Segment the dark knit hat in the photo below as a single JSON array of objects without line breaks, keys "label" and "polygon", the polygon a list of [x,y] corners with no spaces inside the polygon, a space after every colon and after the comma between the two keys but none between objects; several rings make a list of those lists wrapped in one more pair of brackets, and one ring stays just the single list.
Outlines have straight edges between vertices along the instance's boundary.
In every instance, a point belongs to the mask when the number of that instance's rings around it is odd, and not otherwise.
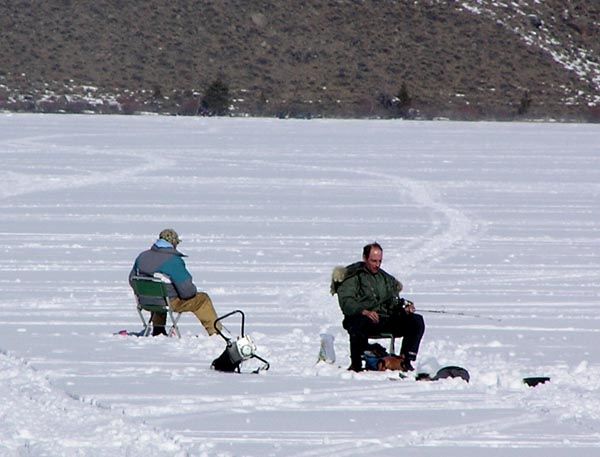
[{"label": "dark knit hat", "polygon": [[159,235],[159,239],[163,239],[171,244],[175,247],[180,243],[180,240],[178,235],[176,231],[172,229],[168,228],[161,231]]}]

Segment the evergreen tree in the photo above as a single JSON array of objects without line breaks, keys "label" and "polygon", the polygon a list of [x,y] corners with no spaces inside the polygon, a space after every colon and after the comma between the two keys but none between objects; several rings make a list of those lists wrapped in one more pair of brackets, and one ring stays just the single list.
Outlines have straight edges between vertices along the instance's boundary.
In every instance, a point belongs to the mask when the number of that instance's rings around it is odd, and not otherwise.
[{"label": "evergreen tree", "polygon": [[408,90],[405,83],[403,82],[399,91],[397,95],[398,102],[398,106],[401,114],[407,114],[412,104],[412,99],[409,94]]},{"label": "evergreen tree", "polygon": [[518,115],[524,115],[528,112],[532,102],[532,100],[528,91],[525,91],[520,101],[520,104],[517,111]]},{"label": "evergreen tree", "polygon": [[229,110],[230,100],[229,87],[220,79],[213,81],[207,89],[201,102],[201,114],[212,116],[222,116],[228,114]]}]

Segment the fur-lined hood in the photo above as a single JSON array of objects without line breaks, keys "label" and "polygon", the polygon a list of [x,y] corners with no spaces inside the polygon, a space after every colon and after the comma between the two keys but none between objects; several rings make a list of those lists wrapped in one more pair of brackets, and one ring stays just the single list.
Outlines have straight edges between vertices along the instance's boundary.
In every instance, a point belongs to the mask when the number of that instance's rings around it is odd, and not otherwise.
[{"label": "fur-lined hood", "polygon": [[347,275],[347,267],[343,266],[335,266],[332,272],[330,288],[330,292],[333,297],[337,292],[337,287],[346,279]]},{"label": "fur-lined hood", "polygon": [[330,287],[330,291],[331,295],[335,295],[340,284],[350,277],[354,276],[361,270],[365,270],[365,265],[363,261],[346,266],[337,266],[333,268]]}]

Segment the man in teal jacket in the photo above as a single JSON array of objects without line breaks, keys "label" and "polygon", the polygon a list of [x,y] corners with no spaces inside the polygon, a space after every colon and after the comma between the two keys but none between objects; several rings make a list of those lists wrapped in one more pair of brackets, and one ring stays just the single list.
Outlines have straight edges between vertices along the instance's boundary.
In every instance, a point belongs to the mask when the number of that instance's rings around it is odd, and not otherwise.
[{"label": "man in teal jacket", "polygon": [[[178,234],[172,229],[164,229],[159,235],[158,239],[149,250],[142,252],[136,259],[129,275],[130,285],[132,276],[154,276],[156,272],[166,276],[171,282],[167,285],[168,293],[173,309],[177,312],[193,312],[204,327],[209,335],[216,333],[214,323],[217,317],[213,304],[208,294],[198,291],[187,268],[183,259],[185,255],[178,251],[177,247],[180,242]],[[166,314],[153,313],[152,317],[153,331],[153,336],[165,334]]]},{"label": "man in teal jacket", "polygon": [[363,260],[344,268],[335,268],[332,284],[332,293],[337,293],[340,307],[344,315],[343,327],[349,332],[351,362],[350,369],[354,371],[362,371],[362,354],[368,347],[368,336],[383,333],[389,333],[403,337],[400,354],[403,359],[401,368],[405,371],[414,370],[410,362],[415,360],[425,328],[424,320],[421,315],[415,313],[414,303],[398,297],[403,285],[395,278],[381,269],[383,249],[377,242],[363,247]]}]

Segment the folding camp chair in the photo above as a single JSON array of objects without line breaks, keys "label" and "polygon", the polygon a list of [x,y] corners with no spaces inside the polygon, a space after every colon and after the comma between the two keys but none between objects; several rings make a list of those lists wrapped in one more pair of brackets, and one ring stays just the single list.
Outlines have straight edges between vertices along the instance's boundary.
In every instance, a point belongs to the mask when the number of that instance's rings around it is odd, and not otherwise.
[{"label": "folding camp chair", "polygon": [[[170,335],[175,334],[180,338],[180,332],[177,324],[181,316],[181,312],[175,312],[172,307],[168,294],[167,284],[159,278],[135,276],[131,281],[135,294],[137,306],[137,310],[144,327],[143,332],[143,336],[148,336],[150,332],[153,313],[158,313],[167,314],[171,322],[171,326],[167,334]],[[144,318],[144,311],[151,313],[148,321]]]}]

